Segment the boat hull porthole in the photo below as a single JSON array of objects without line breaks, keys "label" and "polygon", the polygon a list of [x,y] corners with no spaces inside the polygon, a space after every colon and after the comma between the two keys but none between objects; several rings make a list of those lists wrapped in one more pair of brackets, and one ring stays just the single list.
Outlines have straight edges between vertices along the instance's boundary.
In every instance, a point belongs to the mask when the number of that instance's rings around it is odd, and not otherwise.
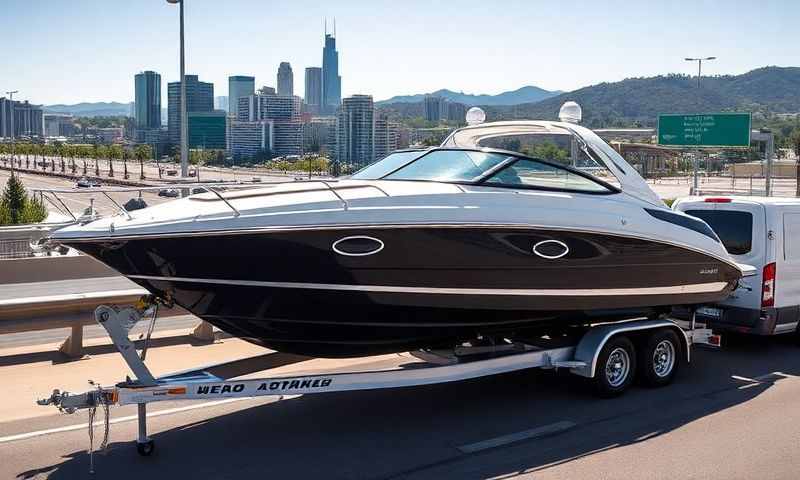
[{"label": "boat hull porthole", "polygon": [[544,240],[535,244],[532,249],[533,253],[545,259],[558,259],[566,256],[569,252],[569,248],[565,243],[558,240],[554,240]]},{"label": "boat hull porthole", "polygon": [[356,257],[373,255],[384,249],[384,243],[380,240],[374,237],[362,236],[349,236],[341,239],[333,243],[332,248],[335,252],[341,255]]}]

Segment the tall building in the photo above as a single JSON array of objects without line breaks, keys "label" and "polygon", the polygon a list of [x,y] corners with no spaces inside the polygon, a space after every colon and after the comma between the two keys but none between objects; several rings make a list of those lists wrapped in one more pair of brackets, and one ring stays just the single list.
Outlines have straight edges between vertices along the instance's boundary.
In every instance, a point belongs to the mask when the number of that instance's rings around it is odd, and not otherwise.
[{"label": "tall building", "polygon": [[74,124],[74,119],[72,115],[68,114],[44,114],[44,135],[48,137],[65,137],[74,135],[77,133],[77,129]]},{"label": "tall building", "polygon": [[337,161],[343,169],[352,171],[372,163],[375,159],[374,138],[374,120],[375,112],[372,95],[355,95],[344,99],[337,117]]},{"label": "tall building", "polygon": [[0,98],[0,137],[12,137],[12,115],[13,117],[13,136],[18,137],[22,136],[31,137],[44,135],[44,118],[42,106],[30,104],[28,101],[21,102],[17,101],[11,101],[5,98]]},{"label": "tall building", "polygon": [[228,102],[227,112],[235,117],[237,115],[238,101],[239,98],[248,96],[254,94],[255,86],[255,78],[251,76],[244,76],[238,75],[229,77],[228,95],[227,104]]},{"label": "tall building", "polygon": [[206,149],[219,149],[221,150],[226,148],[226,121],[227,113],[223,110],[215,110],[208,112],[188,112],[188,130],[189,138],[188,140],[189,148]]},{"label": "tall building", "polygon": [[399,131],[400,127],[399,123],[390,120],[386,114],[377,114],[375,117],[374,140],[374,158],[378,161],[399,148]]},{"label": "tall building", "polygon": [[293,72],[289,62],[281,62],[278,69],[277,76],[277,94],[281,96],[294,96],[293,83]]},{"label": "tall building", "polygon": [[152,129],[161,127],[161,76],[157,72],[151,71],[145,71],[135,75],[135,96],[134,109],[135,125],[136,129]]},{"label": "tall building", "polygon": [[228,126],[228,151],[235,159],[256,157],[261,153],[271,152],[274,147],[272,141],[274,133],[274,122],[270,120],[249,122],[249,121],[230,120]]},{"label": "tall building", "polygon": [[[441,97],[428,95],[424,99],[425,119],[430,122],[437,122],[441,119],[446,117],[446,105],[445,100]],[[441,114],[445,113],[445,115]]]},{"label": "tall building", "polygon": [[274,87],[264,86],[257,91],[261,95],[276,95],[277,93]]},{"label": "tall building", "polygon": [[325,42],[323,51],[322,72],[322,95],[321,110],[323,114],[330,115],[334,114],[342,102],[341,97],[341,78],[339,74],[338,61],[338,53],[336,49],[335,29],[333,35],[325,33]]},{"label": "tall building", "polygon": [[335,153],[336,139],[336,119],[333,117],[326,116],[324,117],[313,117],[303,125],[304,149],[304,153],[317,153],[328,154]]},{"label": "tall building", "polygon": [[[200,82],[197,75],[185,75],[186,79],[186,90],[187,112],[213,112],[213,108],[214,88],[212,83]],[[181,81],[176,82],[172,82],[168,84],[168,127],[169,139],[172,144],[180,144],[181,116],[180,91]]]},{"label": "tall building", "polygon": [[229,112],[229,105],[228,96],[216,96],[215,99],[215,106],[214,104],[215,109],[219,110],[223,110],[227,112]]},{"label": "tall building", "polygon": [[299,97],[268,94],[266,95],[253,95],[239,99],[238,121],[247,122],[269,121],[273,122],[271,139],[272,145],[271,151],[277,155],[301,155],[303,148],[303,125],[301,117],[301,101]]},{"label": "tall building", "polygon": [[307,107],[307,111],[315,115],[320,113],[321,102],[322,98],[322,69],[319,67],[308,67],[305,71],[305,103]]}]

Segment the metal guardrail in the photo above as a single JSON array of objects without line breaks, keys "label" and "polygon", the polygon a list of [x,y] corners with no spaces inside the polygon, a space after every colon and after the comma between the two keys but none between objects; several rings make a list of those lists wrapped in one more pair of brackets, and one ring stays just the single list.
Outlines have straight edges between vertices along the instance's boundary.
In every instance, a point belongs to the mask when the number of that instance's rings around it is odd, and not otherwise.
[{"label": "metal guardrail", "polygon": [[[7,334],[65,328],[71,329],[71,333],[60,347],[60,351],[70,357],[79,358],[83,356],[83,327],[95,324],[94,309],[101,304],[133,305],[148,292],[90,257],[77,255],[58,257],[39,257],[0,261],[0,335]],[[206,341],[214,341],[213,331],[210,325],[199,320],[200,324],[193,333],[194,337]],[[170,309],[162,308],[159,312],[159,318],[190,314],[179,307]]]}]

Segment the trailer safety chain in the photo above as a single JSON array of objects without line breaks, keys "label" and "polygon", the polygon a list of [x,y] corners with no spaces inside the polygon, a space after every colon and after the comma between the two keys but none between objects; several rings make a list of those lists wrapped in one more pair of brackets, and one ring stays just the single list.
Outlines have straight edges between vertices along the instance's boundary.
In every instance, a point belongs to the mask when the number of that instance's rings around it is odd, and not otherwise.
[{"label": "trailer safety chain", "polygon": [[96,402],[88,409],[88,425],[89,447],[88,451],[89,457],[89,474],[95,474],[93,461],[94,447],[94,423],[98,401],[102,406],[104,414],[103,439],[97,451],[105,451],[108,443],[110,430],[110,405],[104,394],[101,386],[90,380],[89,383],[97,388]]}]

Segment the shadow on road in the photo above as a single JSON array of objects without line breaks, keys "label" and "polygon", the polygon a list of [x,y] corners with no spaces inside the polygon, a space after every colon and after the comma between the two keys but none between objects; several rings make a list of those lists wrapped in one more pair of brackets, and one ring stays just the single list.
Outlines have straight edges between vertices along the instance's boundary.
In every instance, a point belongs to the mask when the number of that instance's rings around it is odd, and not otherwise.
[{"label": "shadow on road", "polygon": [[[157,450],[150,459],[137,456],[131,437],[112,443],[106,453],[95,456],[96,478],[185,478],[245,478],[269,476],[275,478],[482,478],[528,472],[619,447],[644,442],[704,417],[752,400],[784,377],[765,374],[800,375],[800,350],[789,339],[752,339],[719,351],[696,350],[692,368],[684,368],[674,385],[661,389],[635,388],[619,399],[601,400],[591,397],[582,379],[567,374],[529,371],[450,384],[390,390],[311,395],[238,411],[180,426],[180,415],[150,420],[151,430],[167,429],[153,435]],[[571,430],[548,438],[526,441],[475,454],[462,454],[460,446],[565,420],[576,423]],[[84,451],[74,451],[58,463],[17,473],[18,480],[48,474],[54,479],[88,478],[88,458]]]}]

